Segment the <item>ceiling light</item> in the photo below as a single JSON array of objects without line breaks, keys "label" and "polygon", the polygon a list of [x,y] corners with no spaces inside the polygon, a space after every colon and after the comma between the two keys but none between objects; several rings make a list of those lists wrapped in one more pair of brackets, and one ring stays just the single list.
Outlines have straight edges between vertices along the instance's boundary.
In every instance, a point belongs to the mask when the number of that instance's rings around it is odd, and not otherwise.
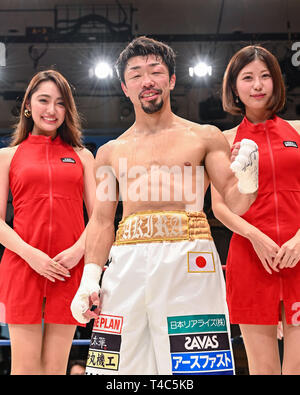
[{"label": "ceiling light", "polygon": [[111,66],[106,62],[99,62],[95,67],[94,72],[96,77],[100,79],[105,79],[114,77],[113,76],[113,70]]},{"label": "ceiling light", "polygon": [[212,66],[209,65],[203,62],[199,62],[198,64],[193,67],[189,67],[189,75],[192,77],[196,76],[197,77],[203,77],[207,75],[211,76],[212,74]]}]

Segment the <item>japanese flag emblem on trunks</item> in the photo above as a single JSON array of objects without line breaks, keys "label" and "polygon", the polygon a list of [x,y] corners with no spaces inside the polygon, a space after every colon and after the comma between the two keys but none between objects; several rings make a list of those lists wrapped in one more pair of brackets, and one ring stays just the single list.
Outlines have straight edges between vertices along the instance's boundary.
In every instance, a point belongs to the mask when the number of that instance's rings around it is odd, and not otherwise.
[{"label": "japanese flag emblem on trunks", "polygon": [[212,252],[188,252],[187,260],[188,270],[189,273],[211,273],[215,272],[215,264],[213,254]]}]

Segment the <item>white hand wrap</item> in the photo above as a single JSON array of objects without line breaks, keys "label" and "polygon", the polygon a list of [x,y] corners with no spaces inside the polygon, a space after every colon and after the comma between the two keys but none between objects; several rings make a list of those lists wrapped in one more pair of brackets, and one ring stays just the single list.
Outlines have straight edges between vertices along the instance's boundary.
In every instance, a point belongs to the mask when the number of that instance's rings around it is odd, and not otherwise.
[{"label": "white hand wrap", "polygon": [[88,323],[90,319],[87,319],[82,315],[90,308],[89,303],[89,296],[95,292],[99,295],[100,289],[99,282],[101,277],[102,269],[99,265],[93,263],[85,264],[82,276],[80,285],[74,298],[71,304],[71,309],[73,317],[79,322],[83,324]]},{"label": "white hand wrap", "polygon": [[240,144],[239,152],[236,158],[232,163],[230,167],[235,174],[238,179],[238,188],[241,193],[246,194],[253,193],[257,191],[258,187],[258,163],[259,157],[257,144],[253,141],[248,139],[243,139]]}]

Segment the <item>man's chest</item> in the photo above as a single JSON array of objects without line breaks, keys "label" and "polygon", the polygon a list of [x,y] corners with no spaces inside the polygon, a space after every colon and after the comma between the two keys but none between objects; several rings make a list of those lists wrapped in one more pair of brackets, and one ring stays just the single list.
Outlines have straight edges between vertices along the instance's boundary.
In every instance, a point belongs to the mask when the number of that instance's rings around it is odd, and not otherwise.
[{"label": "man's chest", "polygon": [[115,151],[113,161],[113,166],[117,175],[121,164],[129,169],[133,167],[141,167],[148,171],[154,167],[166,167],[171,168],[175,166],[183,169],[186,166],[190,166],[193,168],[202,164],[204,157],[204,149],[200,142],[194,142],[174,137],[173,139],[167,138],[149,139],[133,141],[124,148]]}]

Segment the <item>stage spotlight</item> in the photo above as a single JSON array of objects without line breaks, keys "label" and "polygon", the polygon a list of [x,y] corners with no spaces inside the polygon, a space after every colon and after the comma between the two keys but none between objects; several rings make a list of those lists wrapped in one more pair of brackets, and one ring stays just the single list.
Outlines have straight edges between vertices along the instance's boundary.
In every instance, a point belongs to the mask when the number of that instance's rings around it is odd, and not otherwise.
[{"label": "stage spotlight", "polygon": [[95,76],[99,79],[103,79],[112,78],[113,76],[113,70],[109,63],[105,62],[101,61],[103,62],[99,62],[95,67],[94,72]]},{"label": "stage spotlight", "polygon": [[189,67],[189,73],[190,77],[195,77],[193,76],[200,77],[204,77],[207,75],[211,76],[212,74],[212,66],[209,65],[203,62],[199,62],[196,66],[193,67]]}]

